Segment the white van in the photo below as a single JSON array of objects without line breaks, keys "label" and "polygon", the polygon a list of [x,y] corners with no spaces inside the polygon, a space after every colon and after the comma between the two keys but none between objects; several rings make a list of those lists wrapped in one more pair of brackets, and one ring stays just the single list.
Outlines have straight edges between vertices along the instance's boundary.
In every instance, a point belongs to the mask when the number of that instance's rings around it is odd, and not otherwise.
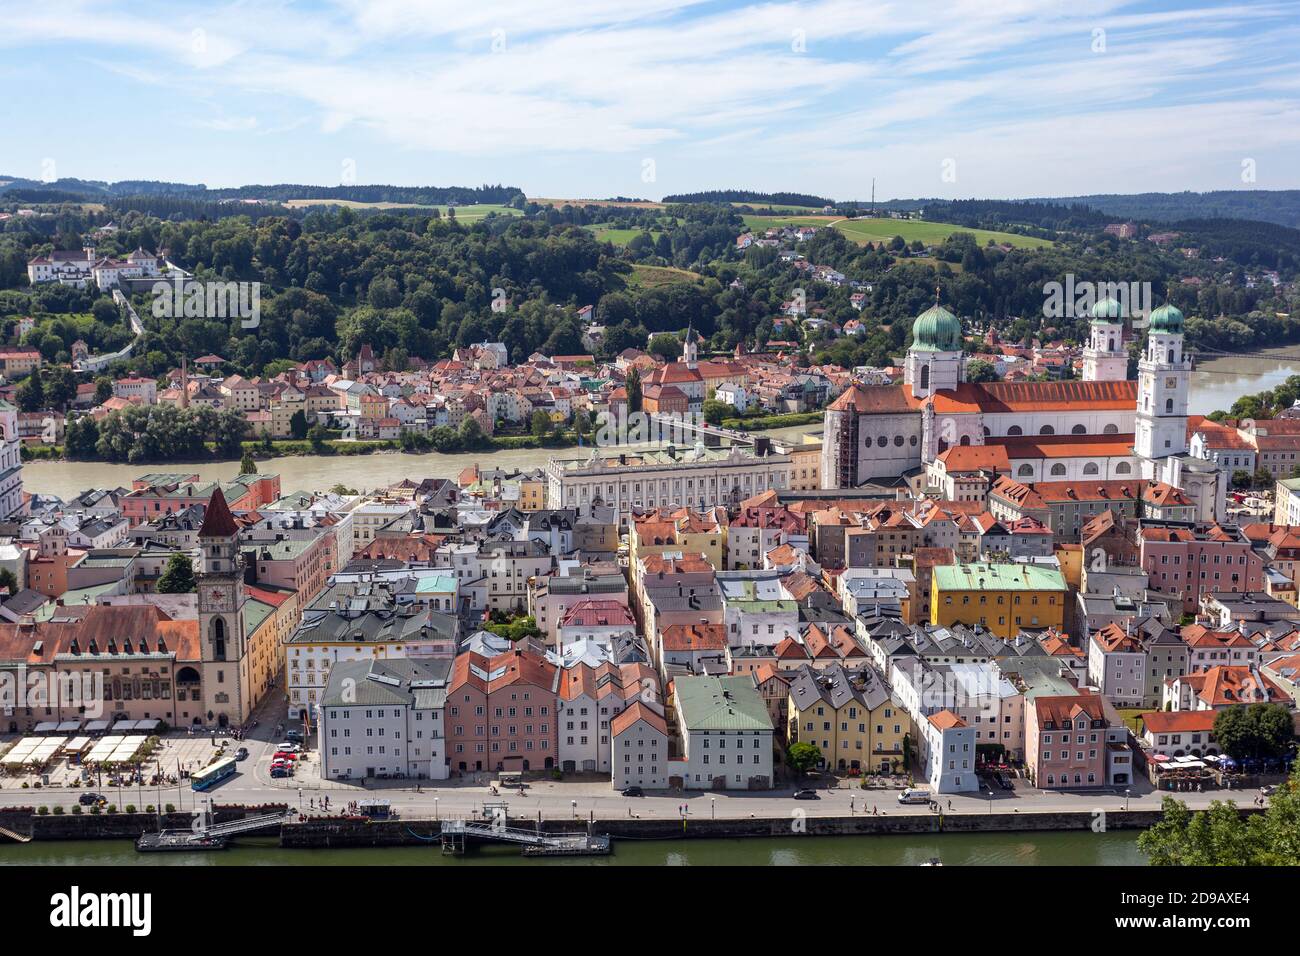
[{"label": "white van", "polygon": [[913,788],[904,789],[899,795],[898,800],[899,804],[927,804],[932,800],[932,796],[928,790]]}]

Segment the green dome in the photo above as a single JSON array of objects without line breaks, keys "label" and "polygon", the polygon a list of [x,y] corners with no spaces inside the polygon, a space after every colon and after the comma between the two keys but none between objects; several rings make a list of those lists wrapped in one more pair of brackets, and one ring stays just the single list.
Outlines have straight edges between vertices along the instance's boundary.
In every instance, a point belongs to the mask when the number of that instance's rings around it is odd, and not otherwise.
[{"label": "green dome", "polygon": [[1177,307],[1167,303],[1154,310],[1151,314],[1149,322],[1149,328],[1151,332],[1174,333],[1182,333],[1184,329],[1184,315]]},{"label": "green dome", "polygon": [[1123,309],[1120,303],[1113,298],[1107,297],[1095,303],[1092,308],[1090,314],[1093,321],[1104,324],[1122,321],[1123,315]]},{"label": "green dome", "polygon": [[963,343],[961,323],[953,314],[941,306],[937,304],[928,309],[917,317],[912,328],[913,340],[911,348],[922,350],[957,352],[962,351]]}]

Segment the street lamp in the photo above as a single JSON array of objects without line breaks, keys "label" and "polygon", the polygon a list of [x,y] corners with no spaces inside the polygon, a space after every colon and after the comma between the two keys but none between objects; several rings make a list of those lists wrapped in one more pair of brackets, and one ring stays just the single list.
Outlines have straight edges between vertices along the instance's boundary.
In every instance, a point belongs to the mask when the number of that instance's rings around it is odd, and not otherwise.
[{"label": "street lamp", "polygon": [[716,819],[716,797],[711,797],[711,819]]},{"label": "street lamp", "polygon": [[1130,790],[1126,788],[1125,792],[1126,802],[1126,812],[1128,811],[1129,807]]},{"label": "street lamp", "polygon": [[577,820],[577,800],[571,800],[572,815],[572,819]]},{"label": "street lamp", "polygon": [[434,800],[435,808],[435,821],[439,820],[439,798],[435,796]]}]

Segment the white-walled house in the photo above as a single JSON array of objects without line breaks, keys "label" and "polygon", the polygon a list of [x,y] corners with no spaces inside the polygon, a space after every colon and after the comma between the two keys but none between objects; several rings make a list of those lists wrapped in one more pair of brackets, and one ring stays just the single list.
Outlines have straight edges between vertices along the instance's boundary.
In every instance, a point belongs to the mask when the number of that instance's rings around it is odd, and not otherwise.
[{"label": "white-walled house", "polygon": [[611,722],[612,740],[611,781],[615,790],[636,786],[648,789],[665,789],[668,785],[668,731],[664,717],[646,704],[638,701],[624,710]]},{"label": "white-walled house", "polygon": [[333,666],[319,709],[318,740],[322,778],[353,780],[378,777],[421,779],[445,779],[449,776],[443,726],[450,658],[396,659],[343,660]]}]

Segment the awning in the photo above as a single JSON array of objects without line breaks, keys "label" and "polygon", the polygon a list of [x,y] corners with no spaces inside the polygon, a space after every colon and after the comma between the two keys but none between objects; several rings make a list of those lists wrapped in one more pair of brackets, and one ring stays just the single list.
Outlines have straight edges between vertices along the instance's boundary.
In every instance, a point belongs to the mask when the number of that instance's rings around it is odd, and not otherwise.
[{"label": "awning", "polygon": [[81,720],[67,720],[58,724],[57,731],[64,733],[69,733],[77,731],[81,725]]},{"label": "awning", "polygon": [[107,730],[109,726],[109,721],[105,720],[93,720],[86,724],[85,729],[89,732],[101,732]]},{"label": "awning", "polygon": [[37,724],[34,729],[34,732],[41,733],[55,732],[58,728],[58,722],[54,721],[45,721]]}]

